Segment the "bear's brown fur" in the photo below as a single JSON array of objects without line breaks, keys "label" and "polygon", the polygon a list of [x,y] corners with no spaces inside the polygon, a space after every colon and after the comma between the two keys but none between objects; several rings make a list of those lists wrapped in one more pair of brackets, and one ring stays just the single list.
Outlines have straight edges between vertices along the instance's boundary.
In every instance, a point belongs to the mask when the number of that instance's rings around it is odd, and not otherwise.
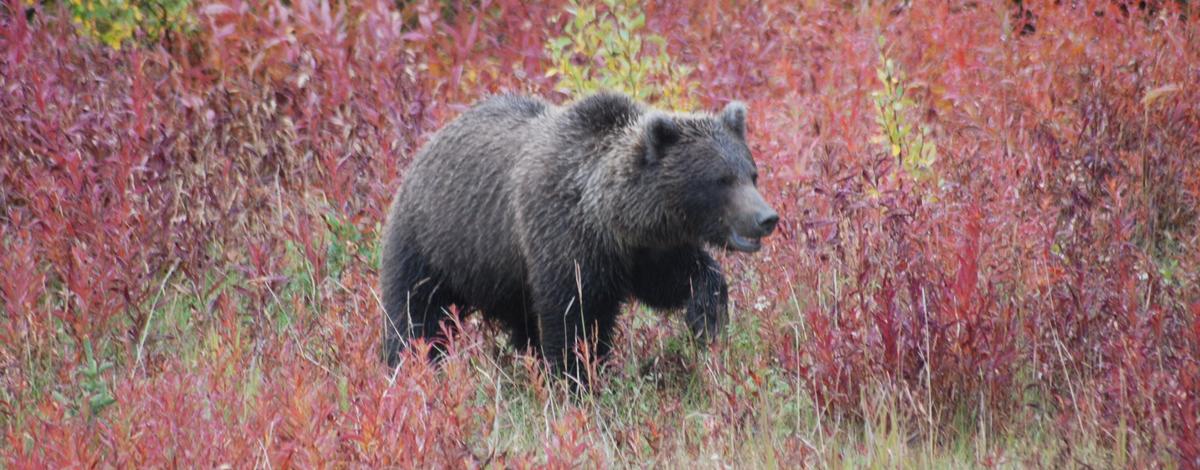
[{"label": "bear's brown fur", "polygon": [[562,107],[529,97],[501,96],[482,101],[437,132],[416,156],[391,207],[384,232],[381,282],[384,306],[384,355],[394,365],[399,349],[412,338],[438,339],[448,305],[479,311],[507,327],[515,344],[532,346],[557,370],[578,376],[577,339],[592,342],[599,357],[606,353],[621,303],[633,298],[659,310],[687,307],[688,324],[697,336],[711,338],[727,319],[726,283],[717,262],[705,251],[705,244],[756,252],[760,238],[771,232],[778,218],[756,190],[756,169],[745,141],[745,107],[734,101],[718,115],[661,112],[616,93],[600,93]]}]

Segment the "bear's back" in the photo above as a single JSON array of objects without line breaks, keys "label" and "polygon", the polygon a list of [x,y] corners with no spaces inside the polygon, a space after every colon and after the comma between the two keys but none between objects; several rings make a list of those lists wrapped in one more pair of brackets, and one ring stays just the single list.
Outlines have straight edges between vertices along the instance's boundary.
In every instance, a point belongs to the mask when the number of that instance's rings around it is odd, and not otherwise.
[{"label": "bear's back", "polygon": [[481,101],[442,128],[416,155],[401,185],[401,189],[390,212],[387,233],[399,243],[413,246],[426,255],[430,265],[452,283],[451,288],[468,303],[479,305],[503,301],[499,298],[524,284],[524,263],[517,244],[509,174],[522,154],[522,147],[536,131],[531,123],[542,118],[555,108],[539,99],[512,95],[500,95]]}]

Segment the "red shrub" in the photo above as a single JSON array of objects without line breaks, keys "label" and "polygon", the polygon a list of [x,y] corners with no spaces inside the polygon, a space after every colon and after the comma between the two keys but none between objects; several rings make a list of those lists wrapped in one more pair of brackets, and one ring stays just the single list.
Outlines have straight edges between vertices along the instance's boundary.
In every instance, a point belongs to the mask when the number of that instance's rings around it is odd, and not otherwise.
[{"label": "red shrub", "polygon": [[[531,402],[559,406],[531,358],[495,366],[493,342],[469,319],[440,367],[409,358],[399,371],[384,371],[379,364],[374,234],[406,163],[424,136],[482,94],[515,91],[554,96],[543,47],[560,32],[563,5],[491,0],[462,5],[446,2],[213,1],[194,6],[195,32],[116,52],[77,34],[61,8],[11,0],[0,11],[0,260],[0,453],[11,468],[77,465],[157,466],[284,465],[509,466],[602,464],[625,453],[642,462],[742,448],[736,436],[770,417],[761,404],[802,394],[815,402],[820,419],[872,420],[864,401],[884,394],[930,438],[954,438],[963,415],[1003,433],[1048,416],[1070,440],[1082,435],[1141,461],[1200,463],[1200,296],[1196,205],[1200,190],[1200,49],[1195,6],[1173,2],[921,2],[852,7],[835,2],[654,2],[646,6],[647,28],[667,39],[672,60],[693,65],[698,99],[709,109],[735,98],[749,101],[751,144],[763,173],[761,188],[783,216],[778,235],[755,257],[726,257],[740,336],[698,358],[645,358],[644,350],[619,352],[609,373],[658,385],[662,407],[613,424],[574,401],[548,412],[535,446],[501,443],[505,388],[487,370],[519,375]],[[931,180],[913,179],[873,137],[882,133],[871,102],[882,53],[906,73],[907,124],[927,126],[938,151]],[[694,375],[709,412],[696,417],[673,395],[685,388],[669,375]],[[810,458],[815,449],[795,432],[770,443],[775,456]],[[667,326],[622,333],[662,352],[672,336]],[[115,402],[93,410],[90,398],[109,394]]]}]

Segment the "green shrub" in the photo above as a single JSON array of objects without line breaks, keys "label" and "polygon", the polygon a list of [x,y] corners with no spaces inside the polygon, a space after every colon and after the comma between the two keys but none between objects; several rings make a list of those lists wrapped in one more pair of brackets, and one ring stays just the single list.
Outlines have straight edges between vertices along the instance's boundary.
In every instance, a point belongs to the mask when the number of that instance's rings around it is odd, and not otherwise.
[{"label": "green shrub", "polygon": [[914,127],[916,119],[908,115],[908,109],[914,104],[906,94],[905,77],[903,72],[883,50],[885,40],[880,36],[880,65],[876,71],[883,88],[872,92],[871,96],[876,114],[876,122],[880,128],[880,134],[872,138],[873,142],[883,144],[891,156],[897,159],[905,174],[914,180],[920,182],[932,179],[936,180],[933,167],[937,159],[937,146],[930,136],[930,129],[926,126]]},{"label": "green shrub", "polygon": [[98,39],[113,48],[119,50],[124,42],[133,37],[136,31],[141,30],[149,41],[156,40],[168,31],[181,29],[187,23],[190,0],[68,0],[67,5],[75,22],[85,35]]},{"label": "green shrub", "polygon": [[602,0],[603,10],[593,4],[583,5],[577,0],[571,0],[566,10],[569,18],[564,28],[564,35],[551,39],[546,47],[553,64],[546,75],[559,77],[558,90],[577,96],[605,89],[625,92],[637,100],[653,102],[675,109],[684,110],[693,108],[692,84],[687,81],[692,69],[685,65],[674,65],[666,49],[666,40],[658,34],[644,34],[645,13],[636,13],[638,2],[631,0]]}]

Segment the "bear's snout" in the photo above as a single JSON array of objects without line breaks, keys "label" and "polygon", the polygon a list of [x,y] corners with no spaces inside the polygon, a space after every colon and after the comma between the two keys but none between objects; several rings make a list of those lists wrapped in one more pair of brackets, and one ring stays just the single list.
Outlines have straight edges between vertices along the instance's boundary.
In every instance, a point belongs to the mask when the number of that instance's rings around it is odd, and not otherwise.
[{"label": "bear's snout", "polygon": [[761,237],[771,234],[779,220],[777,212],[772,209],[753,185],[745,184],[738,188],[734,193],[731,208],[733,212],[734,229],[745,236],[754,237]]},{"label": "bear's snout", "polygon": [[732,197],[728,219],[729,226],[725,245],[738,251],[749,252],[757,251],[761,246],[760,239],[772,233],[779,221],[778,213],[771,208],[753,185],[745,184],[735,190]]},{"label": "bear's snout", "polygon": [[767,211],[760,213],[757,219],[758,227],[761,234],[760,236],[766,236],[772,233],[779,220],[778,214],[773,210],[768,209]]}]

